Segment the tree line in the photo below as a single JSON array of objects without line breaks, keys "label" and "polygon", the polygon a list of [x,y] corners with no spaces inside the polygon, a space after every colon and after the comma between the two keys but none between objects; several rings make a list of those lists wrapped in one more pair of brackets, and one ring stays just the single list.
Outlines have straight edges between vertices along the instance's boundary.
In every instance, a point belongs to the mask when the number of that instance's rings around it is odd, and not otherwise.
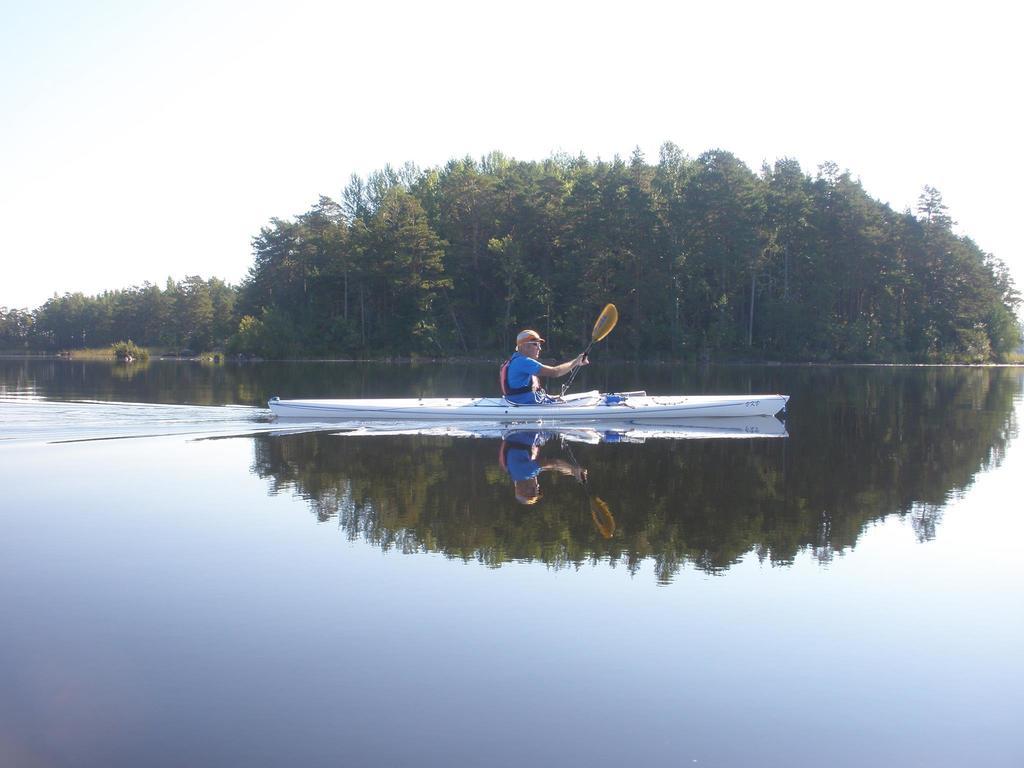
[{"label": "tree line", "polygon": [[498,153],[424,170],[409,164],[352,177],[337,201],[323,196],[309,211],[290,219],[273,219],[253,240],[253,265],[239,287],[194,276],[160,289],[152,284],[89,298],[76,293],[52,298],[34,312],[13,310],[0,313],[0,347],[59,348],[102,344],[129,336],[139,344],[214,348],[266,357],[418,355],[448,357],[505,355],[520,327],[534,327],[546,337],[554,354],[567,355],[585,339],[601,306],[612,300],[621,312],[618,329],[603,343],[610,355],[635,359],[736,359],[898,361],[988,361],[1002,358],[1020,345],[1019,296],[1004,264],[958,233],[938,191],[925,186],[915,211],[898,212],[869,196],[857,179],[828,162],[810,176],[793,159],[781,159],[754,172],[729,152],[713,149],[693,159],[668,142],[653,165],[637,149],[628,161],[559,156],[542,161],[516,161]]},{"label": "tree line", "polygon": [[209,350],[225,344],[235,331],[239,322],[234,311],[238,289],[217,278],[205,280],[198,276],[189,276],[181,281],[167,280],[164,289],[150,283],[89,297],[79,293],[69,293],[51,298],[35,311],[0,309],[0,349],[65,350],[107,346],[123,340],[131,340],[138,344],[176,350]]}]

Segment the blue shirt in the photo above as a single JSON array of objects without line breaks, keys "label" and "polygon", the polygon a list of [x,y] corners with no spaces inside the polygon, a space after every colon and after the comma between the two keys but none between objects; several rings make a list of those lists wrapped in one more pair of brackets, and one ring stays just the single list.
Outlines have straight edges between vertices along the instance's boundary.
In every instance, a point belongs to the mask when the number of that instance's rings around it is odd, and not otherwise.
[{"label": "blue shirt", "polygon": [[[542,366],[537,360],[515,353],[512,357],[507,370],[507,381],[510,388],[532,387],[531,377],[539,372]],[[510,402],[522,404],[533,404],[544,401],[544,397],[532,391],[516,395],[509,395],[505,398]]]}]

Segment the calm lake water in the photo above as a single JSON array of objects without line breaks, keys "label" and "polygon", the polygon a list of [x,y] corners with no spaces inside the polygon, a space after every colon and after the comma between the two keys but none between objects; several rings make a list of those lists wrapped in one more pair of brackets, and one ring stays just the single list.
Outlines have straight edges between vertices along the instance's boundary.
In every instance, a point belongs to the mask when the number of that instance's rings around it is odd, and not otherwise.
[{"label": "calm lake water", "polygon": [[[793,395],[785,423],[656,434],[619,429],[480,434],[347,434],[328,424],[275,424],[264,406],[268,397],[492,395],[496,366],[313,363],[222,365],[155,361],[146,366],[8,359],[0,368],[0,766],[369,766],[374,765],[1021,766],[1024,703],[1022,517],[1024,374],[1020,368],[628,367],[596,363],[577,387],[673,393],[781,392]],[[537,504],[519,504],[509,473],[530,458],[545,465]]]}]

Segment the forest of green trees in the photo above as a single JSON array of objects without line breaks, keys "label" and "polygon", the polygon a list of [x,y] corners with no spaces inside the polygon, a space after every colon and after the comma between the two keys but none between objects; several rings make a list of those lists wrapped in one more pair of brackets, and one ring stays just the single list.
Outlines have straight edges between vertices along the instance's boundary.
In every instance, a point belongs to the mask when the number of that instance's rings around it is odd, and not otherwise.
[{"label": "forest of green trees", "polygon": [[869,196],[856,179],[827,163],[811,177],[793,160],[781,159],[754,172],[730,153],[714,149],[692,159],[671,143],[664,145],[654,166],[637,150],[630,160],[591,161],[582,156],[523,162],[496,153],[423,171],[411,165],[352,178],[337,201],[324,197],[295,219],[274,219],[253,240],[254,263],[240,286],[194,277],[102,293],[55,296],[34,311],[0,309],[0,349],[54,350],[104,346],[120,339],[167,349],[220,350],[263,357],[500,356],[511,350],[516,330],[529,325],[544,334],[554,355],[568,356],[584,341],[598,312],[609,300],[619,306],[620,325],[604,343],[606,353],[620,358],[812,361],[986,361],[1002,359],[1019,346],[1018,295],[1002,263],[956,232],[938,190],[925,186],[915,211],[898,212]]}]

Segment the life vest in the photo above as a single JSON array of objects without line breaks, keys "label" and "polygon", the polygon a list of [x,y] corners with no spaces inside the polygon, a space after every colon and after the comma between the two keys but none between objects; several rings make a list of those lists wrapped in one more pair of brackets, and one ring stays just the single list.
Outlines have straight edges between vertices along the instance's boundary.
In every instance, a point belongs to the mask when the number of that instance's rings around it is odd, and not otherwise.
[{"label": "life vest", "polygon": [[503,396],[524,394],[530,392],[536,391],[541,389],[540,382],[537,376],[531,376],[531,381],[530,386],[518,387],[511,387],[508,380],[508,369],[511,363],[520,353],[516,352],[501,366],[500,373],[500,384]]}]

